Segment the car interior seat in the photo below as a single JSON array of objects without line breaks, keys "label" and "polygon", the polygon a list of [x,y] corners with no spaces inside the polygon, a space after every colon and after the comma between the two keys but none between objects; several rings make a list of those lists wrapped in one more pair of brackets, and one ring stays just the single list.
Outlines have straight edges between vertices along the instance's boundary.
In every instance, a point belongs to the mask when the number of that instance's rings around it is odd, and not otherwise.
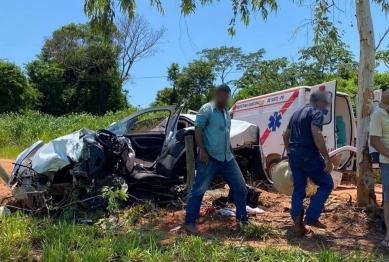
[{"label": "car interior seat", "polygon": [[177,130],[180,130],[186,128],[186,127],[185,123],[181,122],[178,122],[177,126]]},{"label": "car interior seat", "polygon": [[176,134],[176,142],[170,146],[165,151],[156,161],[155,166],[155,170],[151,171],[143,169],[137,169],[132,172],[129,176],[130,183],[135,183],[138,181],[151,180],[150,183],[153,180],[161,182],[177,182],[183,170],[186,166],[185,136],[192,135],[194,138],[194,128],[192,127],[190,128],[186,128],[179,130]]}]

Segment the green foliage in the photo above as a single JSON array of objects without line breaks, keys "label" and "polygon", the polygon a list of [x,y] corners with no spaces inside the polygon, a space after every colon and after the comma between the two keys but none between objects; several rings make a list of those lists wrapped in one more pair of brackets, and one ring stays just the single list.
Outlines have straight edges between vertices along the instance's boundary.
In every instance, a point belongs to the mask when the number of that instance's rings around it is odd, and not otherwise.
[{"label": "green foliage", "polygon": [[[178,64],[176,63],[172,63],[170,67],[168,69],[168,73],[167,80],[172,84],[173,88],[173,89],[170,94],[170,98],[169,103],[170,105],[177,104],[178,102],[177,85],[177,80],[180,73],[180,69]],[[167,91],[166,89],[165,93]]]},{"label": "green foliage", "polygon": [[[156,46],[164,36],[166,32],[165,27],[153,28],[143,16],[137,15],[130,18],[123,16],[115,20],[116,24],[110,23],[103,32],[94,30],[93,23],[79,24],[72,23],[54,31],[50,37],[45,38],[41,52],[34,61],[29,62],[26,66],[27,78],[19,68],[11,63],[0,61],[0,76],[2,80],[0,94],[0,113],[7,112],[22,112],[27,109],[38,110],[42,112],[58,116],[70,113],[87,113],[102,115],[109,111],[124,110],[128,105],[127,97],[128,91],[122,90],[122,86],[130,77],[130,70],[137,61],[155,55],[159,50]],[[104,12],[113,7],[114,1],[92,1],[85,1],[85,10],[96,8],[103,8]],[[130,12],[131,6],[127,0],[122,2],[121,11]],[[177,101],[173,93],[170,101]]]},{"label": "green foliage", "polygon": [[213,83],[216,79],[213,69],[213,64],[207,61],[199,60],[195,60],[190,63],[180,71],[180,67],[177,63],[173,63],[168,69],[168,81],[172,84],[173,88],[166,88],[158,91],[155,101],[150,106],[178,104],[185,103],[185,107],[194,110],[200,109],[201,105],[209,101],[213,87]]},{"label": "green foliage", "polygon": [[[233,97],[233,102],[238,100],[269,93],[297,86],[304,81],[306,82],[310,72],[306,70],[311,68],[305,63],[290,63],[286,57],[270,60],[261,60],[260,58],[264,52],[261,49],[258,54],[254,56],[253,63],[245,62],[244,66],[245,70],[240,78],[236,82],[236,87],[241,90]],[[312,81],[315,84],[320,83]]]},{"label": "green foliage", "polygon": [[277,58],[279,59],[261,61],[257,63],[253,63],[243,74],[241,78],[237,82],[237,87],[242,88],[246,88],[256,86],[261,86],[263,94],[268,93],[272,91],[280,90],[294,86],[297,82],[293,76],[293,74],[291,78],[287,73],[288,73],[287,69],[289,65],[289,61],[285,58]]},{"label": "green foliage", "polygon": [[30,81],[41,93],[43,95],[41,99],[42,101],[41,105],[39,109],[43,112],[50,113],[54,115],[61,115],[66,113],[70,111],[70,97],[72,93],[72,89],[71,86],[66,85],[64,78],[66,70],[56,65],[50,65],[47,63],[37,60],[27,63],[26,68]]},{"label": "green foliage", "polygon": [[304,62],[309,63],[310,70],[314,71],[318,77],[322,77],[322,79],[325,75],[338,76],[347,79],[352,71],[357,70],[358,64],[355,60],[355,58],[351,51],[348,50],[349,46],[344,43],[340,41],[335,45],[330,41],[326,41],[328,40],[322,42],[311,47],[305,48],[299,51],[300,55],[299,60]]},{"label": "green foliage", "polygon": [[14,64],[6,61],[0,60],[0,113],[9,112],[21,112],[27,109],[34,109],[38,104],[38,100],[40,97],[40,93],[30,85],[26,77],[20,68]]},{"label": "green foliage", "polygon": [[240,90],[237,95],[233,97],[233,102],[239,100],[269,93],[293,87],[305,85],[314,85],[336,79],[339,81],[338,90],[349,92],[351,98],[354,99],[356,92],[356,76],[357,64],[352,53],[348,50],[348,46],[341,42],[336,45],[330,45],[324,41],[323,43],[299,50],[300,57],[298,62],[291,62],[286,58],[281,58],[270,60],[262,60],[265,51],[261,48],[258,52],[246,55],[238,66],[244,70],[243,74],[235,83]]},{"label": "green foliage", "polygon": [[95,116],[88,114],[71,114],[64,116],[58,117],[31,111],[20,114],[12,113],[0,115],[0,157],[6,157],[13,158],[37,140],[43,140],[44,142],[48,142],[60,136],[62,136],[85,127],[94,130],[101,128],[107,127],[114,122],[116,122],[133,113],[138,109],[131,107],[125,110],[114,112],[116,113],[109,112],[102,116]]},{"label": "green foliage", "polygon": [[159,90],[158,91],[156,96],[155,101],[150,104],[150,107],[163,106],[170,105],[174,104],[172,100],[172,96],[173,96],[175,91],[173,88],[167,87],[166,88]]},{"label": "green foliage", "polygon": [[214,82],[218,75],[224,83],[225,82],[225,78],[232,70],[237,69],[238,65],[242,64],[242,55],[240,48],[228,47],[223,46],[219,48],[205,49],[199,53],[202,59],[203,60],[195,60],[190,63],[180,71],[180,67],[177,63],[173,63],[168,69],[168,75],[167,79],[173,87],[160,90],[157,93],[155,101],[150,106],[158,106],[185,103],[185,107],[193,110],[197,110],[205,103],[211,100],[214,87],[215,87]]},{"label": "green foliage", "polygon": [[172,85],[175,88],[178,77],[180,73],[180,68],[178,64],[176,63],[172,63],[170,67],[169,67],[167,71],[168,75],[167,74],[167,79]]},{"label": "green foliage", "polygon": [[132,20],[135,16],[135,9],[136,5],[135,0],[118,0],[120,1],[112,0],[84,0],[84,11],[87,16],[91,19],[91,23],[94,29],[98,29],[98,31],[102,32],[106,36],[106,40],[110,38],[111,30],[115,16],[115,9],[117,8],[117,4],[119,4],[119,10],[127,15]]},{"label": "green foliage", "polygon": [[389,71],[388,71],[384,73],[380,73],[376,72],[374,76],[375,88],[375,89],[379,89],[384,85],[385,85],[389,84]]},{"label": "green foliage", "polygon": [[[115,12],[118,6],[120,11],[126,14],[130,18],[135,18],[136,0],[84,0],[84,12],[91,20],[93,26],[108,34],[109,29],[113,22],[115,17]],[[232,17],[229,24],[228,33],[231,35],[235,35],[235,25],[238,18],[246,27],[249,24],[251,16],[259,13],[264,21],[266,20],[270,12],[275,12],[278,8],[278,0],[232,0]],[[203,6],[215,3],[216,2],[220,2],[220,0],[203,0],[199,1],[191,0],[180,0],[181,13],[185,15],[189,15],[194,13],[199,5]],[[164,9],[162,4],[162,0],[150,0],[150,5],[156,7],[164,15]]]},{"label": "green foliage", "polygon": [[108,203],[107,210],[111,213],[115,213],[119,212],[120,201],[125,201],[128,199],[127,190],[123,188],[121,189],[116,189],[112,187],[104,186],[102,189],[102,195],[108,199]]},{"label": "green foliage", "polygon": [[122,83],[117,62],[118,58],[117,47],[113,44],[107,44],[102,36],[93,32],[88,24],[81,24],[79,25],[71,24],[54,31],[52,37],[46,39],[41,53],[38,57],[38,59],[27,64],[26,68],[31,84],[43,94],[41,101],[42,105],[40,109],[42,112],[52,114],[57,116],[72,112],[85,112],[102,115],[108,111],[115,111],[124,109],[127,105],[126,97],[121,88]]},{"label": "green foliage", "polygon": [[278,234],[277,233],[275,229],[272,225],[266,225],[260,224],[262,225],[251,224],[249,224],[243,228],[242,232],[246,240],[253,239],[260,239],[265,240],[269,238],[274,237]]},{"label": "green foliage", "polygon": [[192,262],[219,261],[266,261],[270,262],[283,261],[341,262],[360,262],[387,261],[387,258],[371,253],[364,254],[356,251],[343,255],[331,249],[327,249],[314,253],[309,253],[297,248],[281,249],[276,246],[270,245],[263,247],[241,246],[230,244],[235,242],[227,238],[214,238],[210,244],[209,239],[198,237],[191,237],[184,235],[179,235],[173,240],[170,235],[172,243],[161,247],[157,243],[163,239],[164,235],[154,228],[144,228],[140,227],[128,230],[103,230],[97,225],[80,225],[73,222],[61,221],[52,221],[45,219],[35,218],[19,213],[1,217],[0,230],[1,234],[0,243],[0,261],[86,261],[90,262],[111,261],[126,261],[159,262],[182,261]]},{"label": "green foliage", "polygon": [[380,50],[382,51],[378,51],[376,55],[376,60],[379,62],[377,63],[382,62],[389,70],[389,50]]},{"label": "green foliage", "polygon": [[143,214],[145,213],[145,206],[147,205],[139,205],[141,204],[133,206],[130,209],[126,210],[123,216],[123,220],[124,218],[126,222],[132,226],[134,226],[140,222]]},{"label": "green foliage", "polygon": [[[334,80],[338,80],[338,91],[346,93],[350,96],[352,102],[355,110],[355,99],[357,92],[357,70],[358,64],[355,60],[354,55],[348,50],[349,46],[340,41],[335,45],[329,43],[328,39],[318,44],[310,47],[307,47],[299,51],[300,56],[297,62],[291,62],[285,57],[268,60],[264,60],[265,50],[261,49],[255,52],[246,54],[242,53],[239,48],[225,47],[206,49],[199,53],[202,62],[207,63],[212,66],[214,80],[218,75],[221,79],[232,70],[242,71],[241,76],[229,82],[230,85],[235,86],[237,93],[233,92],[233,96],[232,103],[244,99],[298,86],[308,85],[308,86]],[[165,88],[157,93],[156,101],[151,105],[165,105],[169,104],[169,96],[170,98],[175,90],[179,98],[178,102],[186,101],[185,97],[196,99],[190,91],[194,89],[187,82],[191,82],[195,83],[200,74],[194,74],[198,60],[196,60],[188,66],[190,73],[183,78],[183,73],[179,71],[179,65],[173,64],[168,70],[168,79],[174,88]],[[205,90],[196,92],[202,94],[200,99],[189,107],[197,110],[197,106],[211,99],[213,85],[210,85],[207,93]],[[377,73],[375,75],[375,88],[377,89],[384,84],[389,83],[388,73]],[[206,72],[204,63],[202,67],[198,72]],[[211,75],[208,72],[209,80]],[[385,56],[381,55],[383,60]]]},{"label": "green foliage", "polygon": [[[300,6],[304,6],[310,8],[313,13],[313,19],[308,21],[295,30],[300,30],[305,26],[313,29],[313,40],[315,44],[319,43],[324,39],[332,41],[333,45],[337,45],[341,38],[342,32],[339,32],[337,25],[338,21],[332,18],[339,12],[345,12],[339,7],[343,7],[343,0],[336,1],[332,0],[317,0],[313,1],[299,0],[289,0]],[[130,18],[134,18],[135,14],[136,0],[84,0],[84,12],[90,18],[93,25],[101,31],[106,32],[112,24],[115,14],[115,7],[119,6],[120,11],[126,14]],[[235,26],[238,18],[245,26],[248,26],[251,18],[259,14],[264,21],[266,21],[270,12],[277,12],[279,5],[282,1],[272,0],[231,0],[232,10],[232,16],[227,30],[230,35],[234,36],[236,33]],[[187,16],[194,13],[199,6],[203,6],[221,2],[221,0],[203,0],[199,1],[193,0],[180,0],[181,13]],[[373,0],[372,2],[381,6],[382,11],[387,15],[389,11],[389,0]],[[162,0],[150,0],[150,5],[155,7],[159,10],[161,14],[164,14],[164,9],[162,4]]]},{"label": "green foliage", "polygon": [[210,63],[199,60],[195,60],[187,65],[189,66],[183,67],[183,68],[177,79],[177,88],[178,99],[181,103],[185,102],[187,108],[195,110],[199,109],[205,102],[208,102],[210,89],[213,85],[213,83],[216,79],[215,75],[214,75],[212,66]]},{"label": "green foliage", "polygon": [[255,52],[247,53],[249,54],[244,54],[241,56],[241,60],[237,65],[237,69],[240,70],[247,71],[261,61],[266,53],[265,49],[261,48]]},{"label": "green foliage", "polygon": [[222,47],[217,48],[205,49],[197,53],[203,59],[209,62],[212,66],[216,75],[220,78],[222,83],[226,83],[226,78],[229,73],[236,69],[237,65],[241,62],[243,54],[241,48],[221,46]]},{"label": "green foliage", "polygon": [[333,45],[336,45],[339,40],[340,40],[341,36],[336,25],[334,23],[330,16],[333,15],[332,12],[335,9],[336,5],[327,0],[318,0],[314,9],[314,18],[312,24],[314,35],[313,40],[316,44],[320,42],[324,39],[327,39],[333,42]]}]

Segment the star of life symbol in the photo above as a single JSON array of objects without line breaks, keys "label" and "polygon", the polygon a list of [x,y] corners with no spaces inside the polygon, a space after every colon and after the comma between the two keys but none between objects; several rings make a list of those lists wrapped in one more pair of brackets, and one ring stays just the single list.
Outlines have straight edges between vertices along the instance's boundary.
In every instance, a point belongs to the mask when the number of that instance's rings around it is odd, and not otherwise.
[{"label": "star of life symbol", "polygon": [[327,116],[327,115],[329,112],[330,111],[326,108],[325,107],[322,111],[323,115],[326,116]]},{"label": "star of life symbol", "polygon": [[272,132],[275,131],[276,131],[276,129],[280,127],[281,123],[280,120],[282,119],[282,115],[278,112],[274,112],[274,114],[270,116],[269,121],[268,127]]}]

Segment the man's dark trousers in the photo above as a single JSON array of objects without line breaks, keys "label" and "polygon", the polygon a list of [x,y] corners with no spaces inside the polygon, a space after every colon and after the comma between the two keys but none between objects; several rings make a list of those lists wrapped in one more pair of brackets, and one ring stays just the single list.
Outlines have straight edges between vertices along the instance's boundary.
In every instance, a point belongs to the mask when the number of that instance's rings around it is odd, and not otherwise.
[{"label": "man's dark trousers", "polygon": [[290,212],[293,220],[304,210],[303,206],[303,202],[306,197],[306,193],[307,179],[309,178],[319,187],[316,194],[312,198],[309,207],[306,212],[305,222],[315,224],[319,219],[325,203],[333,189],[334,185],[331,175],[328,173],[324,172],[325,165],[324,160],[320,154],[318,153],[302,156],[289,156],[289,163],[291,171],[292,171],[294,188],[292,196],[292,206]]}]

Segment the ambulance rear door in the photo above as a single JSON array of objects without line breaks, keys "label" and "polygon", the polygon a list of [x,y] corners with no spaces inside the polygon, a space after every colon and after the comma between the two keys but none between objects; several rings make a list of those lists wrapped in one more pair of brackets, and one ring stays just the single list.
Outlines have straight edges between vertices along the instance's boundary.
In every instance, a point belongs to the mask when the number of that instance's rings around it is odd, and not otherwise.
[{"label": "ambulance rear door", "polygon": [[324,116],[323,123],[323,135],[325,139],[327,148],[329,152],[335,150],[336,146],[336,137],[335,132],[336,134],[335,107],[336,89],[337,83],[336,81],[332,81],[316,85],[311,87],[310,93],[317,91],[326,91],[331,103],[329,106],[322,111]]}]

